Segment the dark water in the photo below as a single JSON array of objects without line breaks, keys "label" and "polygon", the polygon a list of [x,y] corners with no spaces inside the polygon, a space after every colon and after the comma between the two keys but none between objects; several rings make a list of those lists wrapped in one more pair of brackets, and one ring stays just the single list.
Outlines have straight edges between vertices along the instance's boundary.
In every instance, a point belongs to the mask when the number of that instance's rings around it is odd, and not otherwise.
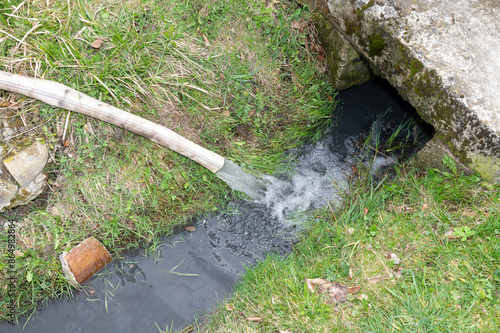
[{"label": "dark water", "polygon": [[[268,183],[265,197],[257,202],[234,201],[228,204],[224,211],[213,216],[193,220],[196,231],[183,231],[166,239],[159,248],[155,258],[145,258],[143,250],[123,254],[123,258],[114,260],[106,269],[93,277],[84,284],[85,292],[75,292],[72,299],[56,300],[41,307],[37,314],[25,325],[24,332],[107,332],[157,332],[161,329],[179,330],[189,325],[231,294],[234,286],[247,267],[271,254],[286,255],[292,250],[291,243],[308,218],[298,213],[325,205],[327,200],[337,206],[341,204],[341,192],[347,189],[352,166],[361,160],[376,173],[391,165],[396,156],[375,156],[372,149],[360,149],[360,142],[377,143],[368,139],[370,131],[377,132],[386,137],[413,112],[411,106],[399,98],[392,88],[378,80],[343,92],[338,96],[342,99],[337,125],[322,143],[307,145],[292,154],[290,160],[293,165],[293,172],[265,178]],[[1,323],[0,332],[21,332],[21,326]],[[410,129],[410,140],[422,127],[414,124]],[[428,135],[420,139],[419,144],[429,139]]]}]

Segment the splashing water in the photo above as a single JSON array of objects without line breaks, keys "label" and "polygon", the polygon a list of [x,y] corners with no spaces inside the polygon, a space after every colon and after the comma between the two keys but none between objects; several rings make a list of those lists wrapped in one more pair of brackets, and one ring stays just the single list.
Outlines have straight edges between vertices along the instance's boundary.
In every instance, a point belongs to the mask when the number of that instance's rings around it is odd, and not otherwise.
[{"label": "splashing water", "polygon": [[347,165],[352,163],[351,159],[342,161],[339,156],[328,149],[328,141],[307,146],[300,150],[304,152],[293,159],[293,171],[288,174],[282,174],[278,176],[265,176],[267,187],[263,198],[259,200],[260,203],[272,209],[273,216],[288,224],[292,223],[299,224],[303,221],[305,212],[317,209],[331,203],[335,206],[339,206],[341,202],[341,194],[347,190],[350,173]]}]

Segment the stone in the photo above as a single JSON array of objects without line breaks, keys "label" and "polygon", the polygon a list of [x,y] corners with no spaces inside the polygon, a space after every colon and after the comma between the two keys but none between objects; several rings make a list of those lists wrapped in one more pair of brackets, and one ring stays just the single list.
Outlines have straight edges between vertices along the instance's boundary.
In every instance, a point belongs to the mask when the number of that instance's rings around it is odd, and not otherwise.
[{"label": "stone", "polygon": [[466,174],[472,174],[472,169],[464,164],[455,156],[453,154],[447,145],[445,145],[437,136],[427,143],[410,162],[411,166],[419,170],[424,171],[430,168],[436,168],[440,170],[444,170],[444,166],[442,161],[445,156],[451,157],[454,161],[456,165],[458,170]]},{"label": "stone", "polygon": [[39,173],[35,179],[30,183],[26,186],[19,189],[17,195],[11,204],[9,208],[11,208],[22,205],[26,205],[37,197],[42,193],[46,186],[45,180],[47,177],[45,173]]},{"label": "stone", "polygon": [[36,142],[35,143],[17,153],[13,156],[3,161],[4,164],[7,169],[20,186],[21,188],[25,188],[41,173],[47,162],[48,156],[48,149],[46,145]]},{"label": "stone", "polygon": [[493,0],[478,1],[474,0],[387,0],[383,1],[363,0],[302,0],[316,12],[322,14],[329,22],[334,30],[341,34],[371,65],[375,73],[388,80],[398,91],[401,96],[412,104],[423,119],[434,127],[440,139],[453,155],[465,165],[480,173],[485,180],[492,182],[500,182],[500,59],[500,21],[498,17],[500,10],[500,2]]},{"label": "stone", "polygon": [[10,206],[11,202],[11,201],[15,196],[18,190],[18,186],[6,180],[2,179],[0,179],[0,211],[3,211],[4,208]]}]

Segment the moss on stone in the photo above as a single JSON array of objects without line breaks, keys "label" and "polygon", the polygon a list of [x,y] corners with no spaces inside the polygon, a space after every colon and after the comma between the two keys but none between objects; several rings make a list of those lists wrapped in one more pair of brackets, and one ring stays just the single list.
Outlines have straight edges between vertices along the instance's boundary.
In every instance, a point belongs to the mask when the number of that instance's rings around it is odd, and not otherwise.
[{"label": "moss on stone", "polygon": [[414,77],[416,74],[424,69],[424,66],[422,62],[416,59],[411,59],[410,64],[410,77]]},{"label": "moss on stone", "polygon": [[366,4],[361,7],[361,8],[363,12],[365,11],[369,8],[375,5],[375,1],[371,0]]},{"label": "moss on stone", "polygon": [[354,22],[349,21],[347,18],[344,21],[346,35],[355,35],[360,36],[359,29],[360,29],[358,25]]},{"label": "moss on stone", "polygon": [[473,161],[471,166],[482,176],[484,180],[493,183],[500,183],[500,157],[496,156],[492,156],[474,155],[472,158]]},{"label": "moss on stone", "polygon": [[386,43],[382,37],[381,34],[377,33],[372,33],[369,37],[369,54],[371,57],[376,56],[380,56],[385,48],[386,47]]}]

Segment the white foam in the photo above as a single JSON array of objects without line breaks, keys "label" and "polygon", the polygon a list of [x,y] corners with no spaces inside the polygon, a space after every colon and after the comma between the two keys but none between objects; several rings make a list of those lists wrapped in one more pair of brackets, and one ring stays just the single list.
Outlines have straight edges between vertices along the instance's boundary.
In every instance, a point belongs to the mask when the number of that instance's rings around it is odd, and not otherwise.
[{"label": "white foam", "polygon": [[266,176],[267,186],[264,196],[259,202],[271,208],[274,216],[282,221],[291,223],[301,221],[301,219],[297,220],[297,215],[315,209],[325,206],[327,202],[336,207],[340,205],[342,200],[342,193],[348,189],[349,185],[348,181],[351,168],[347,166],[351,160],[341,162],[338,156],[329,150],[326,143],[318,143],[300,150],[308,152],[296,158],[294,162],[294,169],[290,175],[283,175],[278,177]]}]

